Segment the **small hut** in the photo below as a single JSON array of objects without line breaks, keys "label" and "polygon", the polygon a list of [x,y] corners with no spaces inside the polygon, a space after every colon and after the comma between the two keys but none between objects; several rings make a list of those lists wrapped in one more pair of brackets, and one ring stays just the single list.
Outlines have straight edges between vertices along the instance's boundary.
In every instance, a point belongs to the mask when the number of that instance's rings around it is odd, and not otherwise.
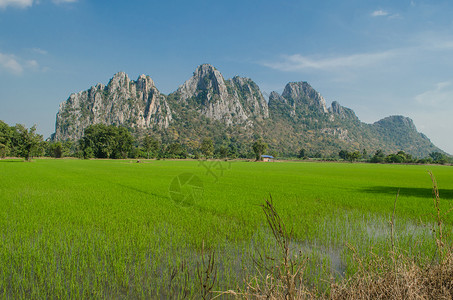
[{"label": "small hut", "polygon": [[261,155],[261,158],[263,162],[272,162],[274,159],[274,157],[270,155]]}]

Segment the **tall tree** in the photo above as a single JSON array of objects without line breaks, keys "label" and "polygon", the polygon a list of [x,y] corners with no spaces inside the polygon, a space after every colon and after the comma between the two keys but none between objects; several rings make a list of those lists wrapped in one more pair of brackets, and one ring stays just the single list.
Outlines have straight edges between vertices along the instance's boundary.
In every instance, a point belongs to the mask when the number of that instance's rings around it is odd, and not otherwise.
[{"label": "tall tree", "polygon": [[339,152],[339,156],[340,158],[345,160],[348,159],[348,155],[351,154],[347,152],[349,151],[344,150],[340,150]]},{"label": "tall tree", "polygon": [[10,154],[11,140],[12,131],[10,127],[10,126],[2,121],[0,121],[0,158],[3,158]]},{"label": "tall tree", "polygon": [[132,148],[133,142],[132,134],[125,128],[119,128],[112,125],[108,126],[103,124],[97,124],[89,126],[85,130],[84,135],[79,142],[82,153],[84,158],[89,158],[93,157],[100,158],[125,158]]},{"label": "tall tree", "polygon": [[212,157],[214,151],[214,147],[212,139],[208,138],[204,138],[201,145],[201,151],[205,157],[206,159],[210,157]]},{"label": "tall tree", "polygon": [[439,163],[443,164],[443,163],[447,162],[447,158],[446,157],[443,153],[437,152],[431,152],[429,155],[432,159],[434,163]]},{"label": "tall tree", "polygon": [[256,160],[257,161],[263,160],[262,159],[261,155],[265,154],[268,147],[267,143],[265,143],[261,140],[263,139],[259,139],[253,143],[252,148],[255,154]]},{"label": "tall tree", "polygon": [[48,149],[50,153],[49,152],[50,156],[51,156],[55,158],[59,158],[63,157],[63,146],[61,142],[59,140],[58,142],[52,143],[48,145]]},{"label": "tall tree", "polygon": [[300,149],[298,156],[298,158],[305,158],[306,156],[306,151],[303,147],[302,149]]},{"label": "tall tree", "polygon": [[124,127],[117,127],[116,130],[116,149],[114,149],[114,153],[113,158],[127,158],[129,152],[131,152],[133,145],[133,138],[130,132]]},{"label": "tall tree", "polygon": [[356,161],[361,158],[362,154],[358,151],[353,151],[355,152],[351,152],[347,154],[347,159],[352,162],[355,161]]},{"label": "tall tree", "polygon": [[37,151],[43,139],[42,136],[36,133],[36,125],[32,126],[29,130],[24,125],[20,124],[16,124],[15,129],[13,136],[14,143],[17,150],[17,155],[23,158],[27,161],[31,161],[30,160],[32,156],[38,154]]},{"label": "tall tree", "polygon": [[143,142],[143,146],[145,151],[147,154],[147,158],[150,159],[150,153],[152,157],[155,157],[159,148],[159,141],[150,135],[146,135],[144,138]]}]

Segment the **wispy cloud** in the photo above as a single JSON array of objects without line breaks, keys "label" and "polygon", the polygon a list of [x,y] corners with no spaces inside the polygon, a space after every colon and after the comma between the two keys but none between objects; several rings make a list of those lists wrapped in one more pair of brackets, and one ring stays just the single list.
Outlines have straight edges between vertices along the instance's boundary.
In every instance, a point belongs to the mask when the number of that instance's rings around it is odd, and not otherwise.
[{"label": "wispy cloud", "polygon": [[0,70],[2,69],[10,73],[17,75],[21,74],[23,72],[23,68],[21,64],[17,61],[16,57],[13,55],[4,54],[0,53]]},{"label": "wispy cloud", "polygon": [[52,2],[56,4],[69,3],[73,3],[79,1],[77,0],[52,0]]},{"label": "wispy cloud", "polygon": [[37,71],[41,70],[39,63],[35,60],[23,60],[12,54],[8,54],[0,53],[0,72],[4,71],[11,74],[16,75],[21,75],[26,70]]},{"label": "wispy cloud", "polygon": [[445,82],[440,82],[435,85],[435,87],[416,96],[415,99],[419,104],[426,107],[427,106],[434,108],[445,108],[446,106],[450,107],[453,103],[453,81],[443,81]]},{"label": "wispy cloud", "polygon": [[9,6],[21,8],[26,8],[32,6],[32,5],[34,1],[32,0],[0,0],[0,8],[3,9],[4,9]]},{"label": "wispy cloud", "polygon": [[380,17],[387,16],[390,14],[387,11],[383,10],[375,10],[377,11],[373,11],[371,14],[372,17]]},{"label": "wispy cloud", "polygon": [[[0,0],[0,9],[5,9],[8,7],[15,7],[24,9],[30,7],[34,4],[38,4],[41,2],[38,0]],[[78,0],[52,0],[52,3],[56,4],[73,3],[78,2]]]},{"label": "wispy cloud", "polygon": [[379,9],[381,10],[376,10],[371,13],[371,17],[385,17],[388,19],[400,19],[403,17],[398,13],[396,13],[392,14],[387,11],[383,10]]},{"label": "wispy cloud", "polygon": [[263,62],[262,65],[275,69],[283,71],[299,71],[307,69],[328,70],[339,68],[351,68],[371,66],[390,58],[396,54],[392,51],[385,51],[382,52],[355,54],[343,56],[320,58],[313,58],[299,54],[291,55],[283,55],[281,60],[276,62]]},{"label": "wispy cloud", "polygon": [[370,52],[341,55],[304,55],[300,54],[286,55],[281,55],[279,59],[259,62],[259,64],[270,68],[282,71],[299,71],[308,70],[335,71],[339,69],[369,67],[377,66],[381,67],[385,63],[399,64],[397,60],[406,61],[410,61],[425,60],[432,57],[436,57],[442,53],[448,56],[453,48],[453,36],[428,34],[424,34],[408,40],[408,46],[384,50],[379,52]]},{"label": "wispy cloud", "polygon": [[31,48],[30,50],[35,53],[42,55],[47,55],[48,53],[49,52],[40,48]]}]

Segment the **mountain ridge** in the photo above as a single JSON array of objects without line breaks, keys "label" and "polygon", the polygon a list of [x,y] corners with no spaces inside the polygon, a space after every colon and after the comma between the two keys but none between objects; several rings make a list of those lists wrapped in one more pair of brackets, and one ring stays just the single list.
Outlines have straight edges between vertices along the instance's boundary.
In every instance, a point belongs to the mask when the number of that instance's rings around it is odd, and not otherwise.
[{"label": "mountain ridge", "polygon": [[226,139],[245,142],[261,137],[267,141],[271,150],[293,156],[301,148],[324,154],[338,153],[340,149],[373,151],[380,149],[393,152],[402,150],[416,156],[424,156],[434,151],[441,151],[423,134],[418,132],[413,121],[409,117],[399,116],[390,116],[369,124],[362,122],[351,108],[344,107],[334,100],[328,108],[324,97],[308,83],[304,81],[287,83],[281,95],[274,91],[269,94],[269,101],[266,101],[259,87],[252,79],[236,76],[227,80],[213,65],[203,64],[196,68],[191,77],[179,86],[177,90],[167,95],[160,93],[150,76],[140,75],[135,81],[130,79],[125,72],[117,72],[106,85],[98,84],[85,91],[71,94],[68,99],[60,104],[56,119],[56,128],[53,140],[75,140],[81,137],[85,128],[96,123],[110,124],[129,127],[137,136],[152,133],[165,142],[195,140],[199,140],[203,137],[212,137],[222,144],[220,136]]}]

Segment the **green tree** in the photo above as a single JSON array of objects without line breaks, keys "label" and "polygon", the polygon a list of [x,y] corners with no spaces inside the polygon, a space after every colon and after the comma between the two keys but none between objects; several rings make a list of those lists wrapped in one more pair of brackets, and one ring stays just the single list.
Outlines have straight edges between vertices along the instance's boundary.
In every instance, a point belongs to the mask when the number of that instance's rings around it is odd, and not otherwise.
[{"label": "green tree", "polygon": [[432,158],[432,159],[434,163],[438,163],[443,164],[447,162],[447,157],[443,154],[439,152],[433,152],[428,155]]},{"label": "green tree", "polygon": [[347,154],[347,159],[352,162],[355,161],[356,161],[361,158],[362,154],[358,151],[355,151]]},{"label": "green tree", "polygon": [[214,151],[214,147],[212,139],[208,138],[204,138],[201,144],[200,150],[201,150],[206,159],[210,157],[212,157]]},{"label": "green tree", "polygon": [[302,150],[301,148],[298,154],[298,158],[305,158],[306,156],[306,151],[303,147]]},{"label": "green tree", "polygon": [[256,161],[261,161],[262,159],[261,155],[265,154],[268,147],[267,143],[265,143],[261,140],[263,139],[259,139],[253,143],[252,148],[255,154]]},{"label": "green tree", "polygon": [[187,153],[186,151],[180,143],[174,142],[176,143],[169,144],[166,148],[165,152],[165,156],[169,158],[185,158],[187,157]]},{"label": "green tree", "polygon": [[229,152],[229,151],[228,147],[227,147],[223,145],[221,145],[216,151],[216,156],[219,158],[223,159],[227,157]]},{"label": "green tree", "polygon": [[85,129],[84,136],[79,140],[80,149],[84,158],[89,158],[93,157],[100,158],[125,158],[132,149],[133,145],[133,139],[131,133],[126,128],[122,127],[119,128],[112,125],[108,126],[103,124],[96,124],[90,126]]},{"label": "green tree", "polygon": [[349,155],[351,154],[349,152],[345,150],[341,150],[340,152],[339,150],[339,157],[342,159],[347,160]]},{"label": "green tree", "polygon": [[52,143],[49,145],[50,155],[55,158],[61,158],[63,155],[63,148],[62,143],[58,141],[59,142],[53,143]]},{"label": "green tree", "polygon": [[365,147],[362,152],[362,156],[366,159],[368,155],[367,149],[366,151]]},{"label": "green tree", "polygon": [[67,157],[74,156],[77,149],[76,148],[77,143],[76,145],[74,142],[67,140],[62,143],[62,157]]},{"label": "green tree", "polygon": [[159,141],[150,135],[146,135],[143,141],[143,145],[145,153],[147,154],[147,158],[149,159],[151,154],[151,157],[155,157],[157,154],[159,147]]},{"label": "green tree", "polygon": [[15,129],[13,136],[13,142],[16,149],[16,154],[21,157],[25,159],[26,161],[30,161],[32,156],[37,155],[41,142],[43,141],[42,136],[36,133],[36,125],[32,126],[29,130],[24,125],[20,124],[16,124]]},{"label": "green tree", "polygon": [[384,162],[385,158],[385,155],[383,151],[381,150],[377,150],[374,155],[370,160],[370,162],[376,163],[380,163]]},{"label": "green tree", "polygon": [[12,131],[10,126],[2,121],[0,121],[0,158],[3,158],[10,154],[11,141]]},{"label": "green tree", "polygon": [[130,132],[124,127],[120,127],[116,128],[116,137],[115,135],[116,143],[116,147],[114,150],[113,155],[114,153],[113,158],[127,158],[128,154],[131,152],[133,145],[134,140]]}]

